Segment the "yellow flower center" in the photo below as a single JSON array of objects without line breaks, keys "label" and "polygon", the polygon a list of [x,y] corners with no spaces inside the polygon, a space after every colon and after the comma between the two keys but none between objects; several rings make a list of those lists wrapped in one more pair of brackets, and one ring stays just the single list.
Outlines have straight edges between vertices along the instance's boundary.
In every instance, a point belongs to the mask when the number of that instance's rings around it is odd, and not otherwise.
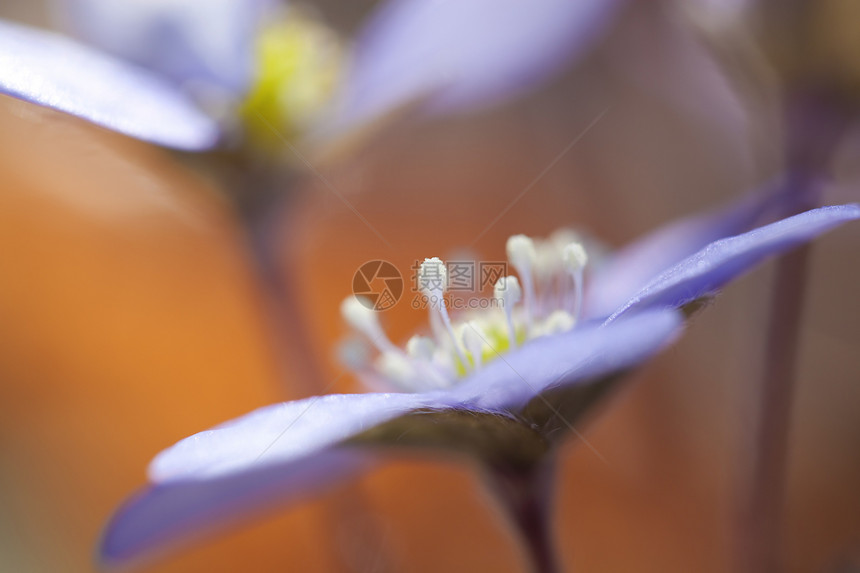
[{"label": "yellow flower center", "polygon": [[240,110],[250,141],[267,149],[282,149],[282,139],[289,140],[306,130],[319,116],[329,103],[342,73],[343,47],[337,34],[305,10],[293,6],[264,25],[257,42],[258,77]]}]

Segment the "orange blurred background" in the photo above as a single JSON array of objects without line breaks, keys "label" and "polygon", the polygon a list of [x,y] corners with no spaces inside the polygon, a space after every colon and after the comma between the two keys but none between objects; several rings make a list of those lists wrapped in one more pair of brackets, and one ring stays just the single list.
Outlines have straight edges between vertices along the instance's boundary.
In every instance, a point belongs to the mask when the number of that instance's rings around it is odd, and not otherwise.
[{"label": "orange blurred background", "polygon": [[[116,506],[145,480],[144,469],[153,455],[179,439],[270,402],[300,397],[308,385],[278,374],[241,231],[229,203],[215,186],[168,153],[23,102],[0,96],[0,571],[90,572],[100,529]],[[284,237],[310,341],[333,392],[359,389],[333,357],[345,330],[337,312],[357,267],[367,260],[386,258],[406,272],[417,258],[447,255],[472,242],[482,260],[498,260],[510,233],[545,235],[561,225],[576,225],[617,246],[670,219],[726,201],[769,177],[778,167],[778,118],[771,85],[760,86],[748,119],[700,71],[707,66],[700,46],[670,15],[634,9],[583,67],[522,102],[478,114],[392,129],[325,174],[337,193],[312,175],[306,176]],[[729,571],[735,490],[750,443],[769,278],[766,268],[735,284],[693,323],[681,343],[655,361],[588,426],[584,435],[608,462],[572,442],[564,449],[557,487],[556,539],[569,571]],[[399,459],[327,496],[278,512],[151,565],[150,571],[522,571],[526,563],[469,464],[446,458]],[[790,571],[821,571],[860,561],[860,354],[857,248],[860,230],[855,224],[818,241],[806,313],[793,434],[787,531]],[[402,303],[384,315],[393,340],[404,340],[426,317]],[[842,189],[860,185],[860,143],[847,142],[835,170]],[[606,115],[547,171],[562,150],[604,111]],[[358,219],[337,195],[342,194],[377,232]]]}]

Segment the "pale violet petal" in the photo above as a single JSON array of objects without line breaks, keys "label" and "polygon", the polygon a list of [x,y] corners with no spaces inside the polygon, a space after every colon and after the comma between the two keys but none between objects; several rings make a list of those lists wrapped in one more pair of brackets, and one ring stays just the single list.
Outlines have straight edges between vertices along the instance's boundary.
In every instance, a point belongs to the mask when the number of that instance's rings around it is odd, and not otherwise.
[{"label": "pale violet petal", "polygon": [[638,315],[606,326],[595,323],[582,325],[566,333],[538,338],[525,344],[522,348],[497,357],[461,385],[451,391],[451,395],[468,407],[491,410],[517,410],[523,407],[534,397],[550,388],[594,381],[600,378],[623,371],[642,362],[672,343],[680,333],[683,321],[680,313],[672,310],[657,310]]},{"label": "pale violet petal", "polygon": [[775,193],[769,188],[762,192],[749,195],[717,211],[686,217],[659,228],[613,254],[589,277],[584,306],[586,315],[594,317],[608,316],[617,310],[646,284],[667,269],[695,253],[710,243],[722,238],[739,234],[754,226],[772,206],[783,198],[781,193]]},{"label": "pale violet petal", "polygon": [[784,219],[737,236],[722,239],[712,243],[697,253],[665,271],[639,291],[611,317],[610,321],[623,314],[634,310],[661,306],[678,307],[715,292],[727,283],[768,258],[783,253],[808,241],[846,222],[860,218],[860,205],[850,204],[815,209]]},{"label": "pale violet petal", "polygon": [[80,39],[109,53],[148,68],[174,81],[178,85],[194,82],[215,86],[237,95],[244,93],[250,85],[255,71],[255,46],[257,31],[267,0],[117,0],[55,0],[64,25]]},{"label": "pale violet petal", "polygon": [[329,395],[267,406],[217,427],[186,438],[157,455],[150,464],[148,474],[153,484],[181,480],[199,480],[243,472],[250,468],[286,463],[322,450],[369,428],[416,408],[425,407],[440,407],[444,404],[434,394],[370,394]]},{"label": "pale violet petal", "polygon": [[520,94],[546,80],[585,52],[603,32],[622,0],[388,0],[369,20],[358,39],[351,68],[348,72],[340,109],[328,130],[338,132],[369,123],[388,112],[421,99],[425,99],[425,110],[434,112],[465,109],[491,104]]},{"label": "pale violet petal", "polygon": [[127,564],[195,537],[204,535],[274,504],[295,501],[309,496],[366,468],[371,462],[371,449],[358,447],[340,448],[337,443],[417,408],[444,408],[449,402],[430,394],[361,394],[357,395],[330,395],[264,407],[213,429],[187,438],[159,454],[149,467],[151,486],[143,490],[121,507],[107,526],[100,548],[100,557],[106,564]]},{"label": "pale violet petal", "polygon": [[280,465],[262,466],[239,473],[198,480],[172,482],[150,486],[138,492],[114,514],[103,533],[98,552],[99,561],[106,567],[128,566],[138,564],[193,540],[202,538],[278,505],[297,502],[351,477],[370,466],[373,462],[364,452],[356,449],[330,449]]},{"label": "pale violet petal", "polygon": [[170,84],[142,69],[100,53],[57,35],[0,20],[0,92],[80,117],[107,128],[144,140],[174,148],[196,150],[212,147],[217,142],[218,132],[216,124],[199,110]]}]

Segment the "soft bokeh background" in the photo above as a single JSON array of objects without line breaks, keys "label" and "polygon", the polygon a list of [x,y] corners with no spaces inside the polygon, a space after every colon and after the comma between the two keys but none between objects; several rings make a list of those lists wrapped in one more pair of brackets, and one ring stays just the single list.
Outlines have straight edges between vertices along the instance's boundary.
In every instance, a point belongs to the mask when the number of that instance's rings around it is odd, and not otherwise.
[{"label": "soft bokeh background", "polygon": [[[267,403],[301,396],[307,385],[277,374],[241,233],[227,201],[212,183],[164,152],[17,100],[0,99],[0,571],[91,572],[97,536],[114,507],[144,482],[144,468],[153,455],[176,440]],[[576,224],[616,246],[676,216],[723,202],[764,181],[778,169],[778,116],[771,82],[740,83],[751,112],[744,114],[709,67],[703,46],[672,11],[633,8],[591,58],[579,68],[528,99],[480,115],[392,129],[327,173],[328,179],[393,247],[388,247],[325,185],[310,175],[284,235],[310,340],[334,392],[358,388],[334,359],[334,346],[345,333],[337,312],[357,266],[382,257],[407,270],[417,258],[446,255],[467,244],[485,260],[502,257],[505,238],[512,233],[547,234],[559,226]],[[583,432],[607,462],[572,441],[563,451],[557,501],[556,539],[569,569],[583,571],[728,571],[735,490],[750,443],[770,268],[764,269],[735,284],[692,324],[684,340],[648,367]],[[448,459],[399,459],[325,497],[280,511],[152,565],[150,571],[521,571],[524,566],[518,547],[468,465]],[[799,385],[793,433],[787,544],[792,571],[834,571],[860,564],[860,354],[860,275],[857,253],[860,226],[841,229],[817,243],[800,357]],[[860,197],[860,141],[855,137],[844,146],[837,165],[840,201]],[[384,316],[394,340],[403,339],[426,318],[402,303]],[[320,2],[324,14],[343,31],[351,30],[368,5]],[[4,3],[2,16],[44,23],[38,4]],[[520,195],[599,114],[605,114],[527,193]],[[729,69],[736,80],[761,69],[736,65]]]}]

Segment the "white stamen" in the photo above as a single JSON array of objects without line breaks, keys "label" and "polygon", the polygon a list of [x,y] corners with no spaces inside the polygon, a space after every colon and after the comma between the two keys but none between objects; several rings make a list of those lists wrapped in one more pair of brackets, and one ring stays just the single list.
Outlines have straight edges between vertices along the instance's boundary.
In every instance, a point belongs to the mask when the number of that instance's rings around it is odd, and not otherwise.
[{"label": "white stamen", "polygon": [[520,301],[522,297],[522,290],[516,276],[511,275],[499,278],[494,286],[494,296],[505,309],[512,309],[514,305]]},{"label": "white stamen", "polygon": [[580,234],[573,230],[568,228],[562,228],[552,233],[547,239],[536,241],[535,244],[537,255],[537,259],[535,267],[535,272],[539,289],[543,283],[549,283],[552,279],[556,277],[558,272],[563,270],[562,251],[563,247],[571,242],[580,242]]},{"label": "white stamen", "polygon": [[356,371],[360,371],[366,369],[370,363],[370,347],[364,339],[355,336],[342,341],[337,348],[337,355],[339,362],[349,369]]},{"label": "white stamen", "polygon": [[533,264],[537,256],[534,241],[530,238],[521,234],[509,237],[506,244],[506,252],[509,259],[514,266],[528,268]]},{"label": "white stamen", "polygon": [[588,256],[581,242],[571,242],[564,246],[562,250],[562,258],[566,269],[570,272],[583,269],[588,261]]},{"label": "white stamen", "polygon": [[[500,278],[494,286],[493,296],[504,312],[504,319],[499,312],[470,312],[467,316],[470,320],[453,324],[445,300],[449,277],[445,263],[438,258],[428,258],[419,266],[418,275],[420,290],[430,304],[430,322],[432,336],[413,336],[403,349],[394,346],[382,329],[378,313],[358,298],[350,297],[342,303],[341,312],[353,329],[363,336],[342,345],[340,351],[341,360],[373,382],[383,378],[407,391],[425,391],[449,387],[483,367],[483,362],[495,358],[488,350],[507,336],[509,350],[517,348],[521,340],[561,334],[574,328],[582,309],[585,269],[595,252],[587,250],[574,232],[563,230],[544,240],[534,240],[523,235],[510,236],[506,246],[508,257],[517,274]],[[368,341],[381,351],[376,360],[370,364]],[[524,310],[515,309],[519,302],[524,302]]]},{"label": "white stamen", "polygon": [[446,335],[446,331],[439,313],[437,312],[433,312],[432,303],[429,314],[429,319],[431,332],[436,341],[437,346],[443,346]]},{"label": "white stamen", "polygon": [[510,346],[512,348],[517,348],[517,343],[516,330],[513,321],[512,311],[515,304],[521,300],[522,292],[519,282],[515,276],[506,276],[499,279],[494,286],[494,296],[500,303],[505,313],[506,322]]},{"label": "white stamen", "polygon": [[431,383],[432,387],[441,388],[450,386],[452,377],[456,377],[455,373],[451,371],[450,375],[446,375],[447,368],[445,364],[441,364],[436,359],[437,347],[432,338],[416,335],[409,339],[406,346],[409,357],[413,359],[415,366],[425,381]]},{"label": "white stamen", "polygon": [[560,228],[553,232],[549,237],[549,241],[561,250],[567,245],[571,243],[582,243],[582,234],[574,229],[568,228]]},{"label": "white stamen", "polygon": [[447,288],[447,270],[443,262],[437,257],[426,258],[419,268],[418,275],[418,283],[421,290],[426,296],[431,297],[431,303],[434,296],[436,301],[441,300]]},{"label": "white stamen", "polygon": [[391,352],[402,353],[390,340],[384,332],[381,326],[376,312],[366,306],[356,296],[350,296],[343,300],[340,308],[342,316],[350,326],[358,332],[365,335],[370,341],[382,353]]},{"label": "white stamen", "polygon": [[414,389],[415,370],[409,359],[399,353],[386,352],[380,355],[377,363],[379,371],[387,378],[395,382],[406,389]]},{"label": "white stamen", "polygon": [[535,295],[533,281],[533,269],[537,260],[537,253],[533,240],[524,235],[514,235],[509,238],[506,244],[506,251],[510,261],[519,274],[524,294],[524,310],[525,320],[527,331],[532,327],[532,319],[535,308]]},{"label": "white stamen", "polygon": [[575,324],[576,321],[573,315],[566,311],[562,310],[555,310],[544,321],[542,327],[542,334],[547,335],[559,334],[571,330]]},{"label": "white stamen", "polygon": [[552,245],[552,249],[555,253],[556,259],[556,265],[553,269],[553,275],[555,279],[555,299],[552,304],[558,308],[569,308],[569,297],[570,286],[564,263],[564,248],[571,243],[582,243],[582,233],[568,227],[554,230],[546,241],[547,245]]},{"label": "white stamen", "polygon": [[356,296],[350,296],[343,300],[340,308],[341,314],[348,324],[357,331],[362,332],[376,327],[376,318],[373,311],[367,307]]},{"label": "white stamen", "polygon": [[562,252],[562,258],[566,269],[572,278],[574,283],[574,299],[572,313],[575,321],[579,320],[581,314],[582,300],[583,297],[584,269],[588,261],[588,256],[582,244],[578,242],[572,242],[563,247]]},{"label": "white stamen", "polygon": [[419,268],[418,275],[419,286],[429,301],[432,310],[436,310],[441,318],[444,326],[452,343],[457,356],[464,366],[467,367],[464,353],[453,330],[444,299],[444,293],[447,288],[447,271],[443,262],[438,257],[426,258]]},{"label": "white stamen", "polygon": [[410,357],[431,362],[434,356],[436,346],[431,338],[418,335],[415,335],[408,340],[406,347],[407,353]]},{"label": "white stamen", "polygon": [[562,264],[560,252],[556,245],[548,241],[541,241],[536,244],[536,258],[534,271],[539,288],[540,287],[551,281],[561,267]]},{"label": "white stamen", "polygon": [[475,321],[468,321],[462,327],[461,335],[463,343],[470,354],[472,358],[475,370],[479,369],[482,365],[483,347],[487,346],[486,339],[486,335]]}]

